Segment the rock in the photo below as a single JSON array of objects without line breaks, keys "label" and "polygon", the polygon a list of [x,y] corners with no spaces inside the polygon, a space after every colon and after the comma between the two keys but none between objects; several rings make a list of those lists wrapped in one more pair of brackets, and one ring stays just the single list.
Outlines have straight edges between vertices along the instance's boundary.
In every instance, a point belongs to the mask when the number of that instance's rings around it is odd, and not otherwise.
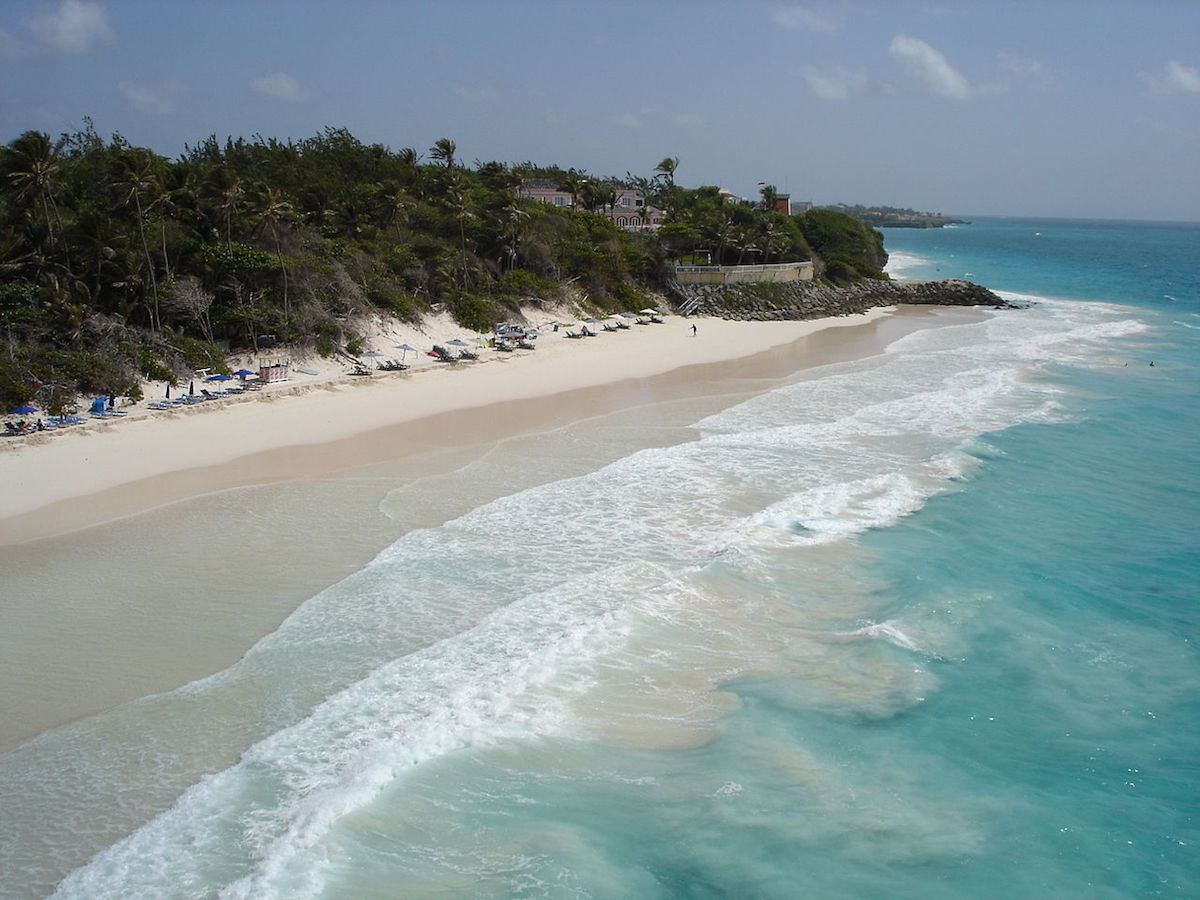
[{"label": "rock", "polygon": [[960,280],[906,282],[861,281],[842,289],[810,282],[715,285],[676,285],[674,292],[677,307],[690,306],[693,314],[707,315],[730,319],[755,320],[792,320],[856,314],[875,307],[908,304],[1013,308],[1010,304],[980,285]]}]

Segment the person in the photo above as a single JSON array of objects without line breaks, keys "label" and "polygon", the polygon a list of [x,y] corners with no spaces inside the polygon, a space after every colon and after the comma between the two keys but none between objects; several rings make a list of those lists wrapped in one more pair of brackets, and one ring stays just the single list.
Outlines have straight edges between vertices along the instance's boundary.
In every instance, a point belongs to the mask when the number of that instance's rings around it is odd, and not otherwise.
[{"label": "person", "polygon": [[108,410],[115,410],[115,394],[110,392],[108,396],[107,405]]},{"label": "person", "polygon": [[693,336],[697,336],[697,327],[695,323],[693,323],[691,327],[692,327]]}]

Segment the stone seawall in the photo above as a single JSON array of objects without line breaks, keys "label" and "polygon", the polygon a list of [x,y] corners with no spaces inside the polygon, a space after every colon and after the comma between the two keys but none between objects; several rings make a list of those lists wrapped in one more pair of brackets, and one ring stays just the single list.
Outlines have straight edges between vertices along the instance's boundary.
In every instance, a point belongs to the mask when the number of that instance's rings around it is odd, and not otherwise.
[{"label": "stone seawall", "polygon": [[876,307],[903,304],[1006,307],[1012,306],[983,286],[961,280],[910,282],[884,281],[864,281],[842,288],[806,282],[717,285],[676,285],[674,292],[677,309],[693,314],[740,320],[792,320],[854,314]]}]

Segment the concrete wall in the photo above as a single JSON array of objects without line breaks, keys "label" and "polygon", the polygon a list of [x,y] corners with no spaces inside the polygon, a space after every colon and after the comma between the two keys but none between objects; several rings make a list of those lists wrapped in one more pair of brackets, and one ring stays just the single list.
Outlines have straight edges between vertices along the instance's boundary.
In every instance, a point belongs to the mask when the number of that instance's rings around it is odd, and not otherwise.
[{"label": "concrete wall", "polygon": [[721,284],[810,281],[815,277],[812,261],[783,264],[735,266],[718,267],[714,266],[673,266],[674,275],[680,284]]}]

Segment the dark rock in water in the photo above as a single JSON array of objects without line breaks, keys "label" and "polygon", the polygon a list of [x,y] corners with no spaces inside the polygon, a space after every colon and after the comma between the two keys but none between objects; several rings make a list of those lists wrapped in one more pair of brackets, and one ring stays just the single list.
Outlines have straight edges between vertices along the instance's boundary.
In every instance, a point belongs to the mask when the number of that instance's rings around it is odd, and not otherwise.
[{"label": "dark rock in water", "polygon": [[987,289],[968,281],[956,280],[905,282],[872,280],[855,283],[843,288],[807,282],[712,285],[676,285],[674,291],[678,308],[689,313],[741,320],[792,320],[856,314],[877,307],[904,304],[956,306],[987,306],[995,308],[1016,308]]}]

